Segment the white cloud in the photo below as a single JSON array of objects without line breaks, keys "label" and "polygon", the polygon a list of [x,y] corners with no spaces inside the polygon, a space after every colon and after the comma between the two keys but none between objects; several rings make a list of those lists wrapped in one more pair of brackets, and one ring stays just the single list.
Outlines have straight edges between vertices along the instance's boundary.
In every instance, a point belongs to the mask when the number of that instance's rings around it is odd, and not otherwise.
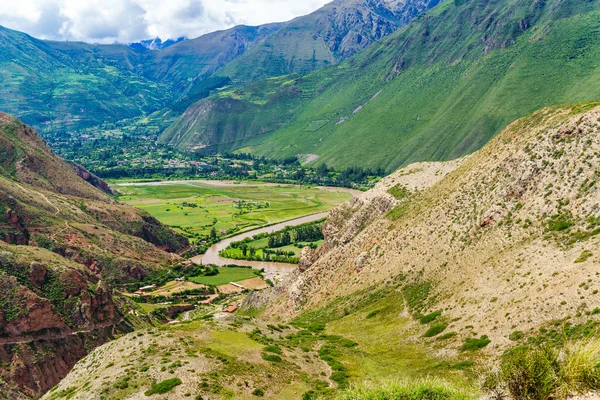
[{"label": "white cloud", "polygon": [[164,39],[185,36],[191,38],[220,29],[225,29],[239,24],[256,25],[289,20],[315,10],[332,0],[82,0],[0,0],[0,25],[25,32],[39,38],[61,40],[78,40],[98,43],[129,42],[156,37]]}]

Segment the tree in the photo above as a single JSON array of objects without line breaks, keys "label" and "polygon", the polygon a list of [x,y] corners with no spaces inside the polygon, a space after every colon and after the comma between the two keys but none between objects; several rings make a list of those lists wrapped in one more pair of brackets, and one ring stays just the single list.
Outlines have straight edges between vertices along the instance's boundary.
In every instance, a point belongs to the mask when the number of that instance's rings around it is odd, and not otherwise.
[{"label": "tree", "polygon": [[212,227],[211,231],[210,232],[210,237],[211,241],[214,241],[218,239],[218,237],[217,232],[215,227]]}]

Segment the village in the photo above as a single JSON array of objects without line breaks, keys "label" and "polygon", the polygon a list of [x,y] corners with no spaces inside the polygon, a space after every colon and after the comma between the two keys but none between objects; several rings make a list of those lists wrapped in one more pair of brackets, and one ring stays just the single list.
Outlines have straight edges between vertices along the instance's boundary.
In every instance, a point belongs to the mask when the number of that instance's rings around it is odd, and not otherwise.
[{"label": "village", "polygon": [[[240,305],[247,294],[253,291],[266,289],[270,286],[258,272],[248,269],[223,267],[216,269],[224,271],[219,275],[188,278],[184,276],[168,282],[163,285],[151,284],[143,286],[132,293],[123,293],[137,304],[142,312],[163,320],[168,323],[176,323],[180,320],[188,320],[190,312],[197,311],[206,313],[211,312],[234,313],[239,309]],[[241,274],[238,270],[244,270],[245,274]],[[229,282],[224,281],[231,278]]]}]

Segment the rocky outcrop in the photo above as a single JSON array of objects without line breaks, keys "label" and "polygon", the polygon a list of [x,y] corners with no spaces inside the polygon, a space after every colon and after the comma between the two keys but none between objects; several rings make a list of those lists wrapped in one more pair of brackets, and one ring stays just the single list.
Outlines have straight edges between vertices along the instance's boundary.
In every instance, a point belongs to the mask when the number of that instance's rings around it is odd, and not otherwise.
[{"label": "rocky outcrop", "polygon": [[95,187],[110,195],[116,195],[115,191],[104,181],[100,178],[96,176],[88,171],[83,167],[75,163],[70,162],[70,164],[77,175],[81,178]]},{"label": "rocky outcrop", "polygon": [[301,273],[307,270],[311,267],[318,257],[317,252],[307,246],[302,251],[299,260],[298,269]]}]

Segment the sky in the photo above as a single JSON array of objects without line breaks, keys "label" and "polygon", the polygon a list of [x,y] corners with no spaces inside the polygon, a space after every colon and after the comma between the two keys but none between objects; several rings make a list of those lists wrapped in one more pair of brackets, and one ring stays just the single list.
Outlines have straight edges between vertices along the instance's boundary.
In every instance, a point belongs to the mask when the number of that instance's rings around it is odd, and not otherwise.
[{"label": "sky", "polygon": [[82,41],[93,43],[128,43],[158,37],[162,39],[185,37],[194,38],[207,33],[241,24],[250,25],[258,25],[273,22],[283,22],[316,10],[332,0],[0,0],[0,25],[16,30],[25,32],[37,38],[55,40]]}]

